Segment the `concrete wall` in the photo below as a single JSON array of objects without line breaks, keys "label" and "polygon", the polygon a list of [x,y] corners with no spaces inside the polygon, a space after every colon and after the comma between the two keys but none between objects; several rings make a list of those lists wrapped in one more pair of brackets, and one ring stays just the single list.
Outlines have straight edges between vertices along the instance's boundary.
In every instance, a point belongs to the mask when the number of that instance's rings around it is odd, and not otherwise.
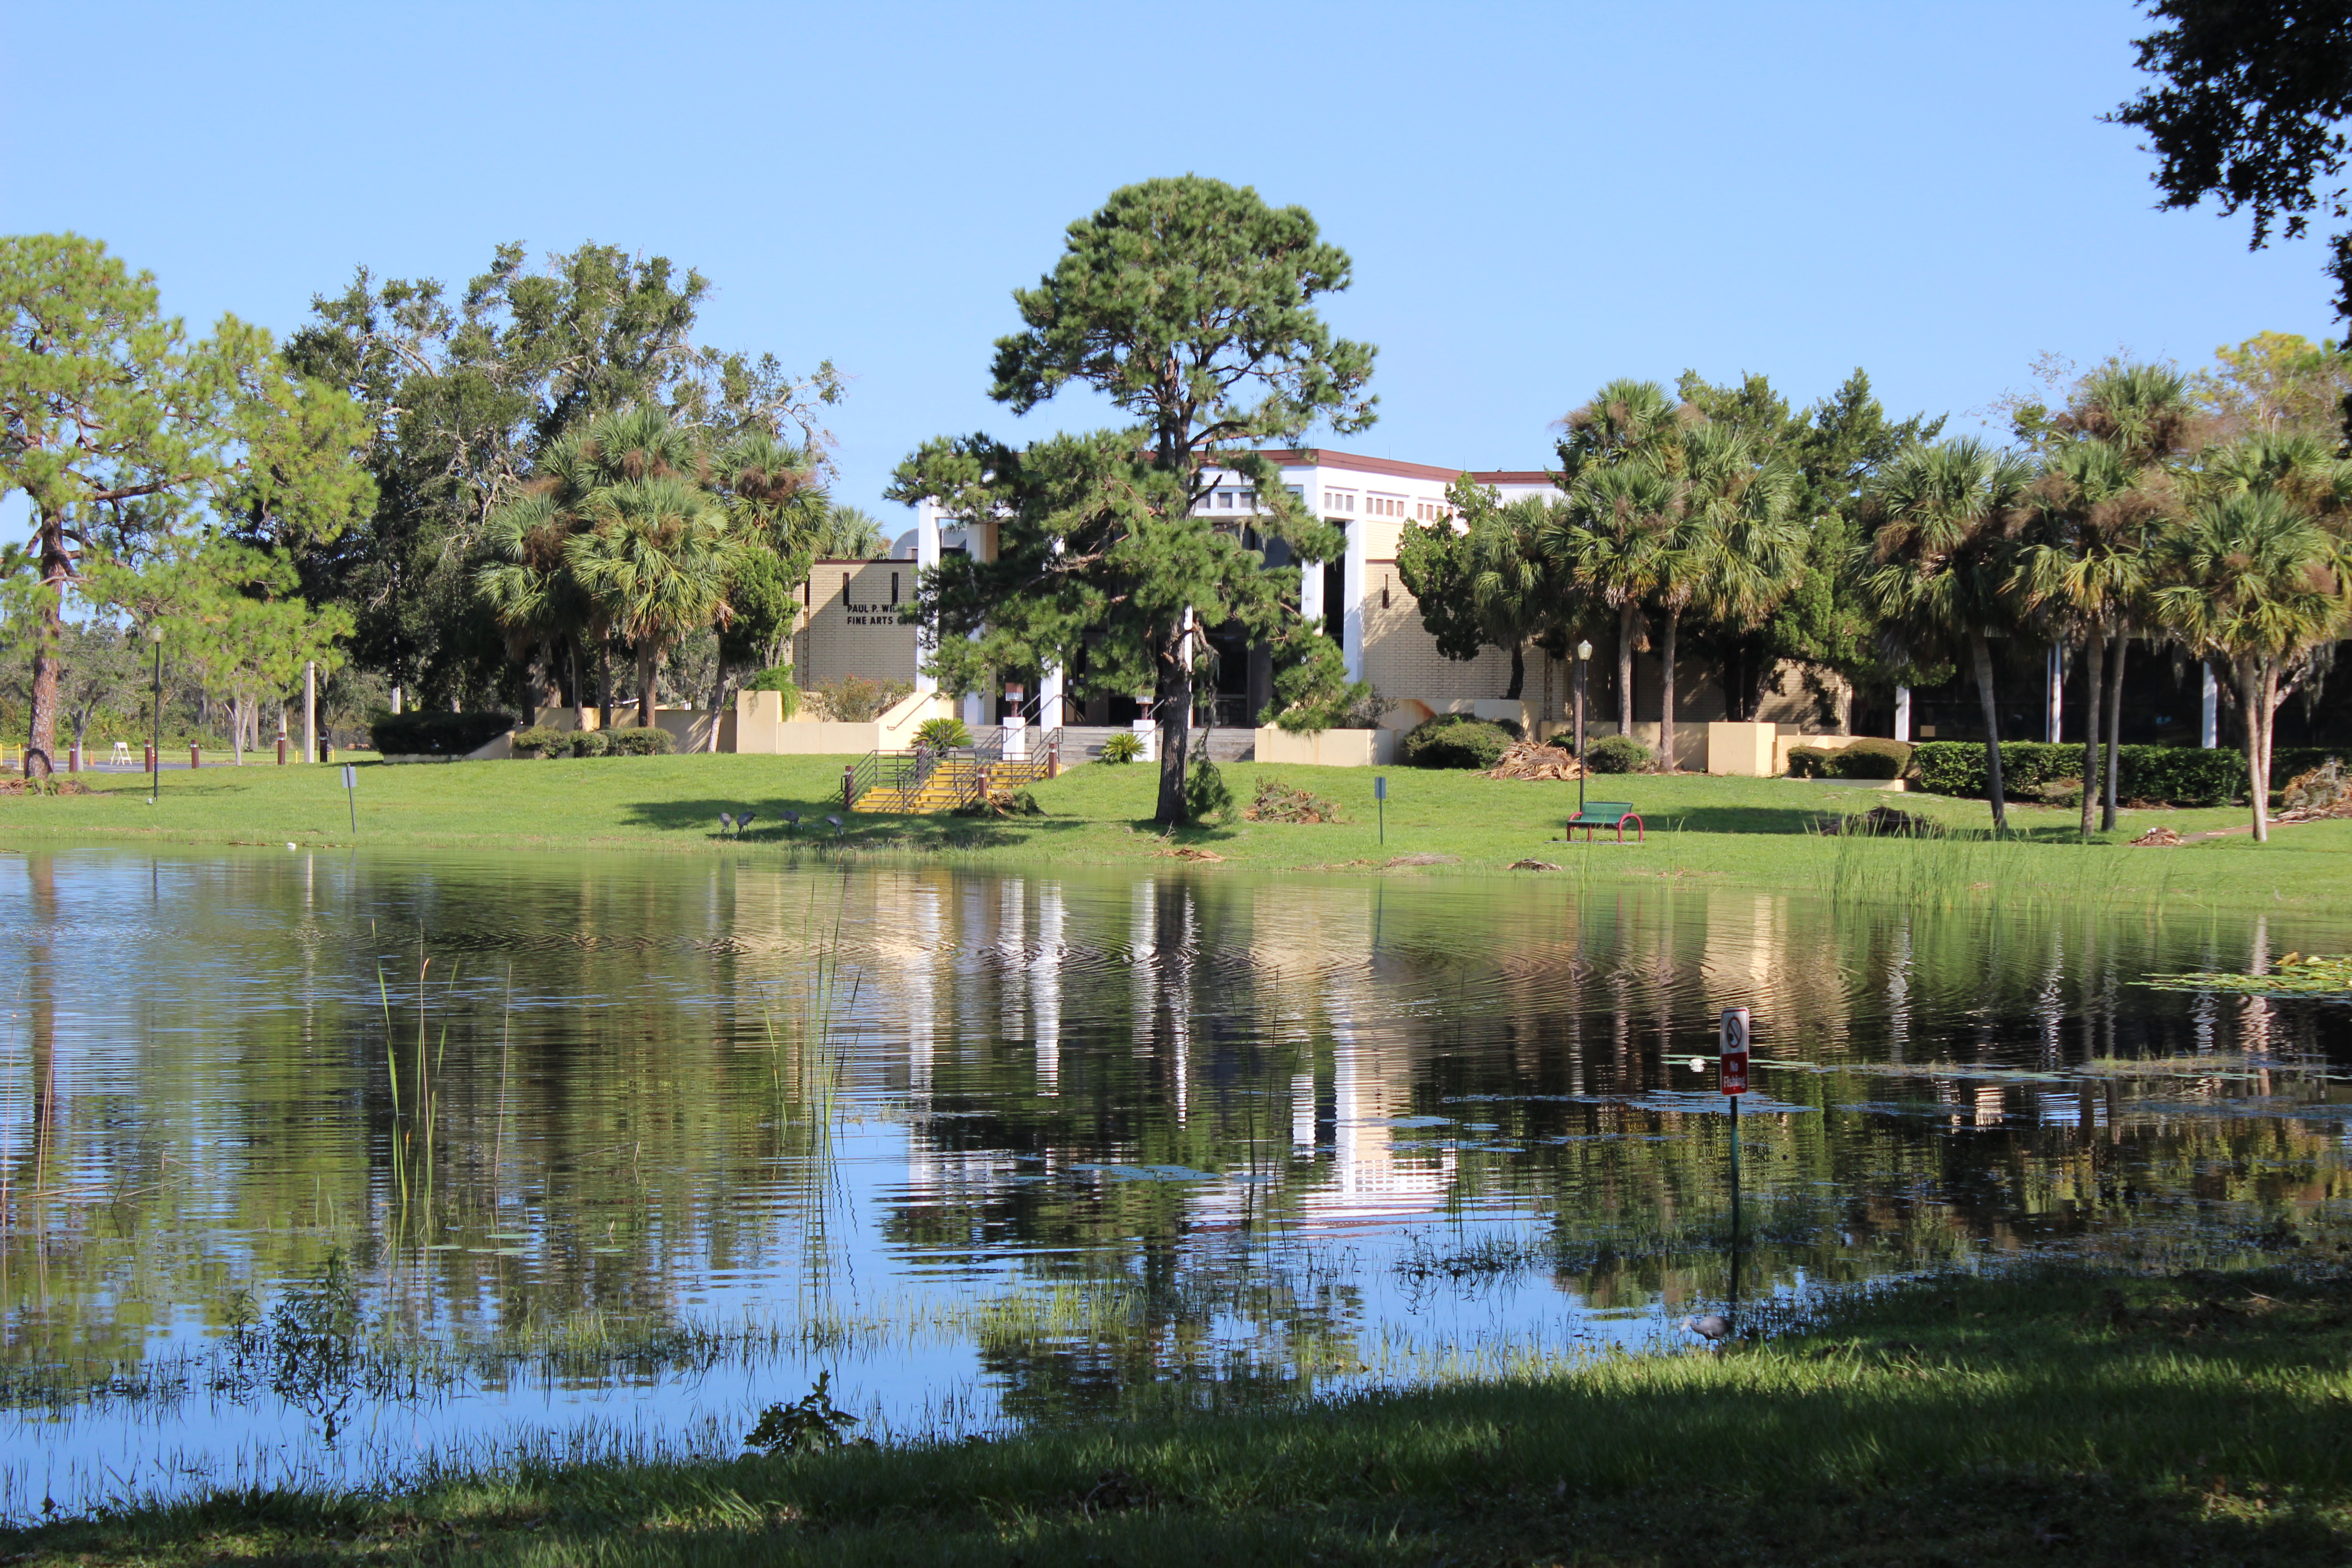
[{"label": "concrete wall", "polygon": [[913,595],[917,567],[913,561],[817,562],[803,587],[803,622],[793,639],[795,681],[807,688],[853,676],[888,680],[913,680],[917,674],[917,627],[898,620],[898,606]]},{"label": "concrete wall", "polygon": [[1297,734],[1270,726],[1256,729],[1255,760],[1261,763],[1336,766],[1383,766],[1394,763],[1398,731],[1391,729],[1365,730],[1328,730],[1317,734]]},{"label": "concrete wall", "polygon": [[[656,727],[670,734],[676,750],[682,752],[711,750],[712,716],[703,710],[681,708],[656,708],[655,717]],[[568,707],[538,709],[533,719],[534,724],[567,731],[579,728],[593,731],[601,728],[599,710],[592,706],[578,712]],[[635,702],[615,703],[614,730],[637,727]],[[716,751],[733,751],[734,714],[721,714],[719,720],[719,742]]]},{"label": "concrete wall", "polygon": [[1509,684],[1510,658],[1505,651],[1488,648],[1468,661],[1452,661],[1442,656],[1422,621],[1417,599],[1406,587],[1393,560],[1368,559],[1365,564],[1364,677],[1382,697],[1428,699],[1499,699]]}]

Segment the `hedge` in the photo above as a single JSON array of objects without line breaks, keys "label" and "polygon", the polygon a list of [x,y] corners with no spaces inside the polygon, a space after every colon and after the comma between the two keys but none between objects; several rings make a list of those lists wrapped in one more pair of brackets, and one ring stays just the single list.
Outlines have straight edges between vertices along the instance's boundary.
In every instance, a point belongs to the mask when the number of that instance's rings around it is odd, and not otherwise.
[{"label": "hedge", "polygon": [[1403,761],[1415,767],[1483,769],[1494,767],[1514,739],[1502,725],[1457,713],[1434,717],[1406,734],[1401,747]]},{"label": "hedge", "polygon": [[499,712],[457,712],[419,710],[398,714],[378,713],[371,717],[370,725],[374,750],[385,755],[463,756],[515,728],[517,721],[513,714]]},{"label": "hedge", "polygon": [[[2118,749],[2117,798],[2188,805],[2221,804],[2244,797],[2247,764],[2236,750],[2127,744]],[[1922,788],[1932,793],[1980,797],[1987,792],[1982,742],[1929,742],[1916,746],[1913,760]],[[2005,791],[2026,795],[2047,782],[2081,777],[2084,751],[2082,744],[2010,742],[2000,746]],[[2352,748],[2274,748],[2272,773],[2273,788],[2334,756],[2347,756]]]}]

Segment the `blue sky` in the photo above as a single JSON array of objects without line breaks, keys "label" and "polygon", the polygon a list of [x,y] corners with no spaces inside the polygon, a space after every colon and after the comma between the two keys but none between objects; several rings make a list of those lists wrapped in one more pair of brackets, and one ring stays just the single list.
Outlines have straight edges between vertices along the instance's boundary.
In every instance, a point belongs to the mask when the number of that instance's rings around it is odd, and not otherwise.
[{"label": "blue sky", "polygon": [[829,356],[855,378],[835,418],[841,498],[877,510],[891,466],[929,435],[987,428],[1013,437],[1104,422],[1104,409],[1069,395],[1019,421],[984,396],[991,342],[1014,324],[1008,293],[1051,266],[1063,227],[1124,182],[1193,170],[1307,207],[1355,260],[1355,286],[1328,310],[1340,331],[1378,343],[1381,420],[1349,449],[1465,468],[1540,466],[1553,421],[1608,376],[1764,372],[1803,402],[1863,364],[1895,413],[1980,408],[2047,349],[2088,360],[2119,347],[2192,363],[2259,331],[2331,331],[2316,244],[2247,253],[2243,221],[2152,210],[2151,159],[2096,116],[2137,88],[2130,39],[2149,26],[2127,4],[1353,5],[65,5],[0,0],[0,218],[10,232],[68,227],[100,237],[158,278],[168,308],[201,323],[228,310],[286,332],[354,268],[462,282],[507,238],[541,254],[590,239],[670,256],[716,281],[702,335],[807,367]]}]

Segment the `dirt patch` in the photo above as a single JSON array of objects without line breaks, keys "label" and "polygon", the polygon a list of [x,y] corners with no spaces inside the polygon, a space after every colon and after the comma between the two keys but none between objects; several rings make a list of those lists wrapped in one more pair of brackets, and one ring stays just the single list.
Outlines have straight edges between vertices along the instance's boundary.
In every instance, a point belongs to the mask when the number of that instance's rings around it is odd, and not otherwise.
[{"label": "dirt patch", "polygon": [[1155,858],[1175,858],[1197,862],[1223,862],[1227,858],[1212,850],[1192,847],[1176,847],[1155,852]]},{"label": "dirt patch", "polygon": [[1392,858],[1385,864],[1391,868],[1446,865],[1460,864],[1460,858],[1455,856],[1432,853],[1417,853]]},{"label": "dirt patch", "polygon": [[61,779],[53,777],[46,780],[16,777],[0,780],[0,795],[86,795],[92,793],[87,785],[69,778]]}]

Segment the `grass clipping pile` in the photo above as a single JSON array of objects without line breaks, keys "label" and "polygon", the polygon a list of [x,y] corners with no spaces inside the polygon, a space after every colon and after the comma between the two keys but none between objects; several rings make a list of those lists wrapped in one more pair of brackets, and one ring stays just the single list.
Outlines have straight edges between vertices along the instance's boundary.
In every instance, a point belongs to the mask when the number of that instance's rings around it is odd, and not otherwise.
[{"label": "grass clipping pile", "polygon": [[1581,766],[1570,752],[1550,744],[1523,740],[1508,747],[1486,776],[1495,779],[1541,781],[1572,780],[1581,775]]},{"label": "grass clipping pile", "polygon": [[1337,804],[1274,779],[1265,779],[1260,781],[1254,801],[1241,812],[1244,821],[1297,824],[1334,824],[1344,820]]}]

